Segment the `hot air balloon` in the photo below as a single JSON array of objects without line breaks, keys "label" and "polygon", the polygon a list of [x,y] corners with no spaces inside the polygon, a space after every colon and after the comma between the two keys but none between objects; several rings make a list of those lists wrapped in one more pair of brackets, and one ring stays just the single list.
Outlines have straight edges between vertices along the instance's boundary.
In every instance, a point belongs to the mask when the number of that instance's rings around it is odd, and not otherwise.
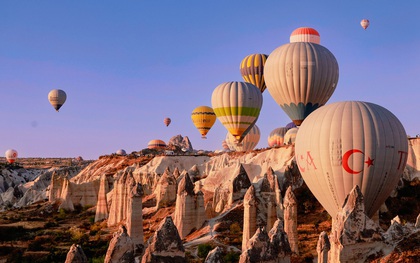
[{"label": "hot air balloon", "polygon": [[216,120],[216,116],[212,108],[207,106],[199,106],[192,111],[191,116],[192,121],[195,126],[199,131],[202,136],[203,140],[204,139],[208,138],[206,136],[209,131],[214,124]]},{"label": "hot air balloon", "polygon": [[12,149],[8,149],[5,153],[6,160],[11,164],[15,162],[18,156],[18,152],[16,150]]},{"label": "hot air balloon", "polygon": [[269,147],[276,147],[284,145],[284,137],[288,129],[285,127],[280,127],[275,129],[269,134],[268,139],[268,143]]},{"label": "hot air balloon", "polygon": [[234,136],[238,143],[242,141],[247,132],[253,127],[259,116],[263,101],[262,93],[260,91],[255,85],[245,82],[225,82],[216,87],[212,94],[212,107],[218,119],[230,133]]},{"label": "hot air balloon", "polygon": [[171,122],[171,119],[167,117],[163,119],[165,120],[163,121],[166,126],[168,127]]},{"label": "hot air balloon", "polygon": [[362,27],[366,30],[370,23],[368,19],[362,19],[360,23]]},{"label": "hot air balloon", "polygon": [[338,64],[333,54],[326,48],[318,44],[307,42],[293,42],[279,47],[270,54],[265,65],[264,75],[268,91],[273,98],[297,126],[313,111],[326,103],[333,93],[337,85],[339,74]]},{"label": "hot air balloon", "polygon": [[237,152],[244,151],[249,151],[254,149],[257,145],[260,139],[260,130],[259,128],[255,123],[246,135],[240,144],[236,144],[235,141],[235,137],[228,132],[226,136],[226,140],[229,147],[232,150],[239,151]]},{"label": "hot air balloon", "polygon": [[296,137],[298,130],[299,129],[295,127],[295,128],[288,129],[285,135],[284,136],[284,144],[288,145],[293,144],[295,143]]},{"label": "hot air balloon", "polygon": [[229,151],[230,149],[230,148],[226,140],[223,140],[222,143],[222,147],[224,151]]},{"label": "hot air balloon", "polygon": [[288,131],[289,129],[297,127],[294,123],[295,122],[292,122],[288,123],[285,127]]},{"label": "hot air balloon", "polygon": [[333,218],[342,206],[346,197],[355,185],[359,186],[364,197],[366,215],[371,217],[385,201],[397,184],[406,164],[407,159],[408,145],[407,135],[400,121],[388,110],[378,105],[372,103],[355,101],[347,101],[329,104],[322,107],[310,114],[300,127],[295,142],[295,156],[299,170],[305,182],[314,195]]},{"label": "hot air balloon", "polygon": [[58,113],[59,110],[65,102],[67,97],[65,92],[62,90],[58,89],[54,89],[50,91],[48,95],[48,99],[50,103],[55,109]]},{"label": "hot air balloon", "polygon": [[150,149],[165,149],[166,147],[166,143],[164,141],[157,139],[149,141],[147,148]]},{"label": "hot air balloon", "polygon": [[290,38],[290,43],[299,42],[309,42],[313,43],[320,44],[320,36],[317,30],[314,29],[309,27],[301,27],[296,29],[291,33]]},{"label": "hot air balloon", "polygon": [[263,72],[264,72],[264,65],[266,61],[268,56],[264,54],[253,54],[249,55],[243,59],[240,65],[240,70],[242,77],[245,81],[253,84],[259,88],[262,93],[266,88],[266,84],[265,84]]},{"label": "hot air balloon", "polygon": [[120,149],[116,151],[117,156],[118,155],[125,156],[126,155],[126,151],[124,149]]}]

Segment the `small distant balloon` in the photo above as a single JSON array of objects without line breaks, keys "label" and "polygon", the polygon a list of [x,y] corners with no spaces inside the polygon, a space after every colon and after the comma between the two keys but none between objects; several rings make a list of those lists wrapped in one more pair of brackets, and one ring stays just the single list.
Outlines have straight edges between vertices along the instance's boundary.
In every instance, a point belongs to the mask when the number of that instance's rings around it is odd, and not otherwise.
[{"label": "small distant balloon", "polygon": [[285,127],[281,127],[277,128],[272,131],[271,132],[268,137],[268,143],[269,147],[278,147],[284,145],[284,137],[288,129]]},{"label": "small distant balloon", "polygon": [[126,155],[126,151],[124,149],[120,149],[116,151],[117,156],[118,155],[125,156]]},{"label": "small distant balloon", "polygon": [[59,110],[65,102],[67,97],[65,92],[62,90],[58,89],[54,89],[50,91],[48,95],[48,99],[50,103],[58,113]]},{"label": "small distant balloon", "polygon": [[297,132],[298,134],[298,129],[297,127],[293,127],[295,128],[288,129],[285,135],[284,136],[284,144],[286,145],[290,145],[295,143]]},{"label": "small distant balloon", "polygon": [[171,122],[171,119],[169,117],[165,117],[167,118],[164,118],[164,124],[168,127]]},{"label": "small distant balloon", "polygon": [[362,27],[366,30],[368,27],[370,23],[368,19],[362,19],[360,23]]},{"label": "small distant balloon", "polygon": [[18,152],[16,150],[12,149],[8,149],[5,153],[6,160],[11,164],[15,162],[18,156]]},{"label": "small distant balloon", "polygon": [[216,120],[216,116],[212,108],[207,106],[199,106],[194,109],[191,114],[191,118],[193,123],[198,130],[202,136],[203,140],[204,139],[208,138],[206,136],[214,124]]}]

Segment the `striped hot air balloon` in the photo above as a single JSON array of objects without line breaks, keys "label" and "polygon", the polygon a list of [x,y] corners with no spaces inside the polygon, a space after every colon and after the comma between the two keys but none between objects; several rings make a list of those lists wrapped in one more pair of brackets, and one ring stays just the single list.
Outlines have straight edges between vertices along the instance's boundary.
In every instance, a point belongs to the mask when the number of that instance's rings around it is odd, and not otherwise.
[{"label": "striped hot air balloon", "polygon": [[260,130],[259,128],[255,123],[245,136],[241,143],[237,144],[236,142],[235,144],[235,137],[228,132],[226,136],[226,141],[228,141],[228,145],[231,150],[234,150],[239,152],[242,151],[249,151],[254,149],[257,145],[260,139]]},{"label": "striped hot air balloon", "polygon": [[58,113],[59,110],[65,102],[67,97],[66,93],[63,90],[59,89],[54,89],[50,91],[48,95],[48,99],[50,103]]},{"label": "striped hot air balloon", "polygon": [[264,79],[264,66],[267,59],[268,55],[262,54],[252,54],[247,56],[246,56],[242,61],[240,65],[240,70],[242,77],[245,81],[253,84],[259,88],[262,93],[266,88],[266,85]]},{"label": "striped hot air balloon", "polygon": [[259,116],[263,101],[262,93],[260,91],[255,85],[245,82],[225,82],[216,87],[212,94],[212,107],[218,119],[224,126],[235,138],[240,144],[244,137],[256,122]]},{"label": "striped hot air balloon", "polygon": [[284,145],[284,137],[288,129],[285,127],[280,127],[275,129],[269,134],[268,139],[268,143],[269,147],[276,147]]},{"label": "striped hot air balloon", "polygon": [[388,197],[398,183],[406,165],[408,150],[408,144],[407,135],[400,121],[388,110],[378,105],[372,103],[356,101],[344,101],[326,105],[310,114],[300,127],[295,142],[295,157],[300,172],[310,190],[333,218],[342,206],[346,197],[357,184],[364,196],[365,212],[371,218]]},{"label": "striped hot air balloon", "polygon": [[301,27],[296,29],[291,33],[290,38],[290,43],[299,42],[308,42],[318,44],[320,44],[320,36],[317,30],[314,29],[309,27]]},{"label": "striped hot air balloon", "polygon": [[167,118],[164,118],[163,123],[164,121],[164,124],[168,127],[171,122],[171,119],[169,117],[165,117]]},{"label": "striped hot air balloon", "polygon": [[14,149],[8,149],[5,153],[6,160],[11,164],[15,162],[18,156],[18,152]]},{"label": "striped hot air balloon", "polygon": [[216,120],[216,116],[212,108],[207,106],[199,106],[192,111],[191,116],[192,121],[195,126],[198,130],[202,136],[203,140],[204,139],[208,138],[206,136],[214,124]]},{"label": "striped hot air balloon", "polygon": [[149,141],[147,148],[150,149],[165,149],[166,147],[166,143],[164,141],[157,139]]},{"label": "striped hot air balloon", "polygon": [[274,50],[269,56],[265,65],[264,74],[265,79],[269,93],[277,103],[286,113],[297,126],[312,112],[326,103],[333,93],[337,85],[339,74],[338,64],[333,54],[326,48],[318,44],[307,42],[293,42],[281,46]]}]

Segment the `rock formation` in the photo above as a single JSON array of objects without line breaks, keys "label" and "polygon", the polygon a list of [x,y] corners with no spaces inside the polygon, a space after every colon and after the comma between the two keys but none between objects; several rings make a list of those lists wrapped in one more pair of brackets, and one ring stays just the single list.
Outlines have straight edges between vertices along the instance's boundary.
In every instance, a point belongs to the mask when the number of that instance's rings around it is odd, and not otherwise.
[{"label": "rock formation", "polygon": [[64,181],[62,176],[58,175],[55,170],[52,174],[51,182],[50,185],[49,198],[49,202],[55,202],[61,197],[61,193]]},{"label": "rock formation", "polygon": [[108,220],[108,226],[112,226],[117,224],[125,219],[127,215],[128,203],[129,198],[131,195],[131,191],[136,184],[135,180],[134,180],[131,167],[129,167],[124,170],[120,176],[114,183],[114,188],[112,194],[112,200]]},{"label": "rock formation", "polygon": [[110,242],[105,258],[104,263],[130,263],[135,262],[134,252],[135,248],[133,242],[127,233],[125,226],[120,226],[119,232],[115,233],[113,237]]},{"label": "rock formation", "polygon": [[177,135],[172,137],[171,137],[168,143],[168,146],[175,146],[179,148],[180,149],[184,149],[183,151],[189,152],[193,151],[193,148],[191,143],[188,137],[186,136],[182,137],[182,135]]},{"label": "rock formation", "polygon": [[66,258],[65,263],[88,263],[88,260],[81,246],[77,244],[73,244],[70,248],[69,252],[67,254]]},{"label": "rock formation", "polygon": [[141,184],[137,183],[133,188],[128,202],[127,217],[126,219],[127,233],[130,237],[134,245],[135,249],[135,255],[141,255],[143,251],[144,246],[143,227],[142,202],[143,192]]},{"label": "rock formation", "polygon": [[239,262],[242,263],[250,263],[254,262],[267,263],[290,263],[291,249],[287,238],[287,234],[284,232],[282,219],[278,219],[274,224],[273,228],[267,233],[264,227],[259,227],[252,238],[248,241],[246,249],[241,254]]},{"label": "rock formation", "polygon": [[225,262],[223,258],[222,250],[218,245],[217,247],[210,251],[207,256],[204,262],[205,263],[223,263]]},{"label": "rock formation", "polygon": [[317,250],[318,258],[317,262],[320,263],[328,263],[328,256],[330,249],[330,244],[327,232],[323,231],[320,235],[317,244]]},{"label": "rock formation", "polygon": [[63,178],[63,181],[61,193],[61,205],[60,203],[59,209],[63,209],[69,211],[74,211],[74,206],[72,200],[72,195],[73,197],[72,190],[69,180],[67,178]]},{"label": "rock formation", "polygon": [[415,228],[418,228],[416,229],[420,228],[420,214],[419,214],[416,219]]},{"label": "rock formation", "polygon": [[154,192],[156,197],[156,209],[158,209],[162,207],[166,207],[171,205],[175,202],[177,195],[177,181],[173,174],[170,171],[168,167],[159,179],[158,183],[156,184],[156,188]]},{"label": "rock formation", "polygon": [[365,214],[364,199],[362,194],[358,185],[356,185],[345,199],[342,209],[338,212],[333,221],[331,234],[329,239],[331,244],[330,255],[330,262],[365,262],[368,257],[377,254],[387,254],[383,251],[389,251],[390,249],[383,241],[383,230],[372,220]]},{"label": "rock formation", "polygon": [[182,242],[177,229],[173,222],[171,217],[169,216],[163,220],[158,228],[152,237],[148,240],[147,247],[141,262],[144,263],[186,263],[185,252]]},{"label": "rock formation", "polygon": [[175,207],[175,211],[173,217],[173,221],[178,230],[181,239],[185,238],[193,229],[199,229],[205,221],[205,217],[204,200],[203,195],[200,190],[196,195],[194,192],[194,185],[187,173],[181,180],[178,187]]},{"label": "rock formation", "polygon": [[286,191],[283,203],[284,209],[284,224],[285,232],[287,233],[289,242],[293,253],[299,254],[298,247],[297,221],[297,200],[292,190],[292,186],[289,186]]},{"label": "rock formation", "polygon": [[96,206],[95,217],[95,222],[101,221],[108,218],[109,213],[108,206],[107,198],[107,194],[109,190],[108,188],[108,184],[106,175],[102,175],[100,181],[100,185],[98,195],[98,201]]},{"label": "rock formation", "polygon": [[257,228],[257,204],[258,206],[254,185],[251,185],[247,191],[244,197],[244,213],[243,228],[242,247],[242,251],[246,251],[248,242],[255,232],[256,232]]}]

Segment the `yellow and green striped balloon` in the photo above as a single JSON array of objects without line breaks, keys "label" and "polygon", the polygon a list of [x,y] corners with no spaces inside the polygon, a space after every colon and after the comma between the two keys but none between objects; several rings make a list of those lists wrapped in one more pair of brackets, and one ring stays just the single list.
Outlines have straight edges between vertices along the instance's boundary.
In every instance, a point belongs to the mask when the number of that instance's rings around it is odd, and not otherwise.
[{"label": "yellow and green striped balloon", "polygon": [[245,57],[242,61],[240,65],[240,70],[242,77],[245,81],[253,84],[259,88],[262,93],[266,88],[264,77],[264,66],[267,59],[269,55],[261,54],[252,54]]},{"label": "yellow and green striped balloon", "polygon": [[191,116],[192,121],[195,126],[199,131],[202,136],[203,140],[204,139],[208,138],[206,136],[209,131],[214,124],[216,120],[216,116],[212,108],[207,106],[199,106],[192,111]]},{"label": "yellow and green striped balloon", "polygon": [[238,143],[242,141],[244,137],[256,122],[259,116],[263,101],[262,93],[256,86],[250,83],[233,81],[234,82],[224,82],[216,87],[212,94],[212,107],[218,119],[230,133],[234,136]]}]

